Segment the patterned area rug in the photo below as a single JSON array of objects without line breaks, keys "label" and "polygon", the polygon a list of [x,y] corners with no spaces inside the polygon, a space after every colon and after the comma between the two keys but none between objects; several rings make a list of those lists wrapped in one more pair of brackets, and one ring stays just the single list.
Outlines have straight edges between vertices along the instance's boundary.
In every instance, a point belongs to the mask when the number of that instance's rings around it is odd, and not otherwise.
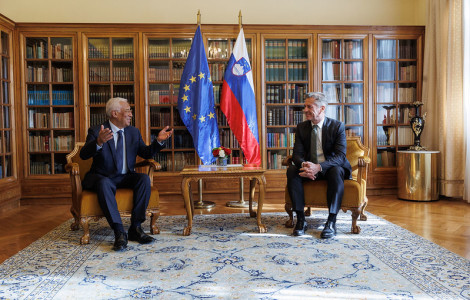
[{"label": "patterned area rug", "polygon": [[235,299],[470,299],[470,261],[448,251],[410,232],[371,214],[367,222],[360,222],[363,231],[358,236],[350,233],[350,216],[341,212],[338,218],[338,236],[328,241],[318,238],[327,214],[323,211],[314,211],[313,216],[308,218],[309,228],[306,236],[298,238],[291,235],[292,230],[282,226],[287,218],[285,213],[266,213],[261,217],[268,229],[268,234],[256,233],[256,221],[247,214],[213,215],[195,215],[192,234],[186,237],[181,234],[186,221],[184,216],[165,216],[159,218],[158,223],[162,232],[156,236],[157,242],[150,245],[140,245],[131,241],[126,251],[119,253],[112,252],[113,234],[103,219],[92,225],[91,244],[79,246],[80,232],[69,231],[69,220],[0,265],[0,299]]}]

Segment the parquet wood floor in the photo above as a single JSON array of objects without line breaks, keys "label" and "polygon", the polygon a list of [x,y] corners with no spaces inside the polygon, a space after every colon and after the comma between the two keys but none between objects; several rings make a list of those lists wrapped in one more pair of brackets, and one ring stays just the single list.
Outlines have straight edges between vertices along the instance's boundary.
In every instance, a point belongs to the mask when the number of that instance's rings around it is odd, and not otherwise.
[{"label": "parquet wood floor", "polygon": [[[433,202],[416,202],[399,200],[394,196],[370,196],[367,211],[381,217],[423,237],[470,260],[470,204],[461,200],[449,199],[443,199]],[[0,217],[0,262],[2,262],[65,221],[71,218],[68,205],[25,205],[4,213]],[[161,215],[180,215],[185,214],[182,199],[166,199],[162,196],[161,205]],[[196,210],[196,214],[201,213],[221,214],[247,212],[246,210],[225,207],[226,200],[218,200],[215,208],[209,211],[205,210]],[[284,212],[283,196],[275,199],[266,199],[262,212]]]}]

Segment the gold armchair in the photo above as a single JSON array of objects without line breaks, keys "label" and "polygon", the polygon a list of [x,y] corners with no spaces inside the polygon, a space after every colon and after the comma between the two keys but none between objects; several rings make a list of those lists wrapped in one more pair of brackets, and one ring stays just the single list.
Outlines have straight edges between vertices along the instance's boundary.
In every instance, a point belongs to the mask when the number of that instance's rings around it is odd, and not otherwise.
[{"label": "gold armchair", "polygon": [[[344,194],[341,209],[345,212],[349,209],[352,213],[352,223],[351,232],[356,234],[360,233],[360,228],[357,224],[357,220],[360,215],[360,220],[366,221],[367,217],[364,212],[366,206],[368,201],[366,194],[367,172],[367,167],[370,162],[369,156],[369,148],[365,147],[361,142],[360,137],[355,136],[353,137],[347,137],[347,149],[346,156],[352,167],[352,180],[345,180],[344,185]],[[309,216],[311,207],[327,208],[327,203],[326,197],[327,191],[327,186],[326,181],[309,181],[304,183],[305,207],[308,207],[306,215]],[[285,209],[289,216],[289,220],[285,224],[286,227],[294,227],[293,217],[292,204],[286,185],[285,194]],[[293,162],[290,156],[283,161],[283,165],[288,166]]]},{"label": "gold armchair", "polygon": [[[66,156],[67,164],[65,168],[70,176],[72,187],[72,201],[71,212],[74,218],[74,221],[71,226],[71,230],[78,230],[80,224],[84,231],[83,235],[80,240],[81,244],[89,244],[89,224],[90,220],[97,220],[104,216],[98,202],[97,196],[94,192],[82,189],[82,181],[91,167],[92,159],[82,160],[79,156],[79,152],[85,143],[81,142],[77,142],[72,152]],[[159,229],[156,224],[156,221],[159,216],[159,194],[157,188],[153,186],[153,172],[161,168],[160,164],[150,159],[136,162],[136,168],[147,169],[147,173],[150,178],[151,186],[151,194],[147,210],[147,214],[150,218],[150,228],[151,234],[159,234]],[[123,215],[130,215],[132,209],[133,197],[133,191],[130,189],[117,189],[116,194],[116,199],[119,211]]]}]

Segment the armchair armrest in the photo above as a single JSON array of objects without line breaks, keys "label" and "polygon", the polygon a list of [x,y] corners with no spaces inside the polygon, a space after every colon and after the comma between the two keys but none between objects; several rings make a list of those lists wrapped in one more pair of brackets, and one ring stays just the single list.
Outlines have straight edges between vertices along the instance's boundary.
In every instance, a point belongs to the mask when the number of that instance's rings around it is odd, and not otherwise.
[{"label": "armchair armrest", "polygon": [[361,186],[362,184],[362,180],[367,180],[367,172],[368,166],[370,162],[370,158],[366,156],[362,156],[358,158],[358,170],[357,181]]},{"label": "armchair armrest", "polygon": [[146,159],[138,162],[136,162],[135,167],[137,168],[141,168],[148,167],[147,173],[150,179],[151,184],[153,187],[153,177],[154,171],[157,171],[161,169],[161,165],[159,163],[152,159]]},{"label": "armchair armrest", "polygon": [[79,164],[77,163],[69,163],[65,165],[65,170],[69,173],[71,181],[72,189],[72,205],[71,209],[72,215],[76,216],[80,215],[80,205],[79,200],[82,193],[82,187],[80,175],[80,171]]}]

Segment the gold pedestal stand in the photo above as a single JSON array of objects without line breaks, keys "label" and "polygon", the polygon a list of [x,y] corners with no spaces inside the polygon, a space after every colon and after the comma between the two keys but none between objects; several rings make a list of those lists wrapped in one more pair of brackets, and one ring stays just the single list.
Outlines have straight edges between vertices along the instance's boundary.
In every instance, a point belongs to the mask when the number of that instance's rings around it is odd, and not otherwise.
[{"label": "gold pedestal stand", "polygon": [[[244,185],[243,178],[240,178],[240,185],[239,189],[240,193],[240,200],[238,201],[228,201],[226,204],[227,207],[238,208],[247,208],[249,207],[249,203],[244,201]],[[253,194],[252,196],[251,194],[251,199],[253,199],[254,198],[254,188],[251,188],[251,182],[250,185],[250,190]],[[253,200],[252,204],[253,208],[257,206],[257,202],[254,202]]]},{"label": "gold pedestal stand", "polygon": [[211,201],[203,201],[202,198],[202,179],[199,179],[198,182],[198,191],[199,199],[198,201],[194,201],[194,208],[197,209],[209,209],[214,207],[215,205],[215,203]]}]

